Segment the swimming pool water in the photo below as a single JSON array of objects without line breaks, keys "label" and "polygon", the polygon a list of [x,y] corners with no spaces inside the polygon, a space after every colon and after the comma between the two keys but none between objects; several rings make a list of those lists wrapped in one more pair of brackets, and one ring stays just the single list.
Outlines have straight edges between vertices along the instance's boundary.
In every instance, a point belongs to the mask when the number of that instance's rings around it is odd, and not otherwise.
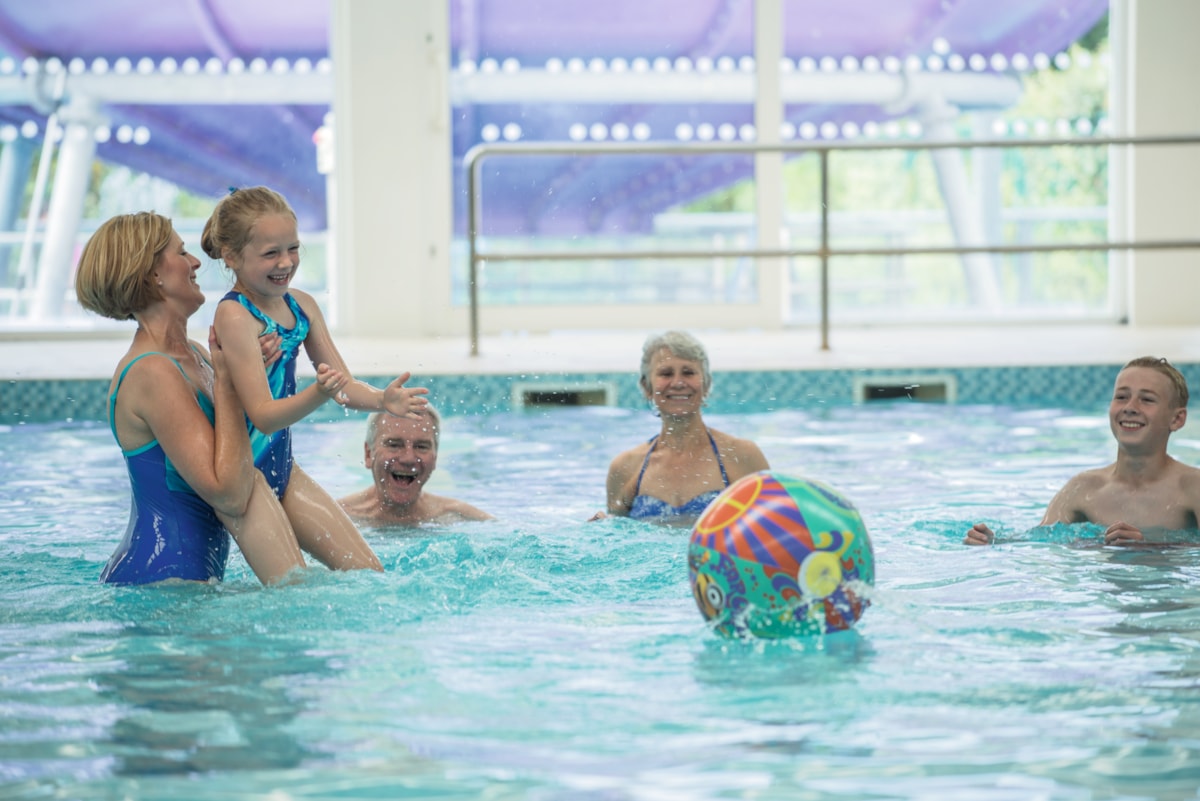
[{"label": "swimming pool water", "polygon": [[[1200,549],[1105,549],[1090,526],[1032,531],[1053,491],[1077,470],[1107,462],[1115,452],[1101,409],[884,404],[709,417],[712,426],[756,439],[777,471],[822,479],[856,502],[872,535],[878,569],[873,604],[853,631],[818,639],[752,643],[726,640],[709,631],[691,599],[686,566],[687,532],[622,520],[583,522],[602,505],[604,474],[612,455],[658,429],[649,412],[606,408],[565,409],[449,418],[433,490],[464,498],[498,516],[496,521],[414,531],[367,531],[386,572],[337,574],[315,567],[299,585],[262,589],[237,554],[222,585],[114,589],[96,581],[128,518],[128,486],[117,448],[102,423],[56,423],[12,427],[0,436],[0,798],[353,799],[357,798],[620,799],[1196,798],[1200,775]],[[366,485],[360,461],[363,417],[296,426],[297,459],[336,496]],[[977,550],[960,545],[965,528],[981,518],[1001,528],[1001,545]],[[1200,444],[1189,425],[1173,438],[1173,455],[1200,464]]]}]

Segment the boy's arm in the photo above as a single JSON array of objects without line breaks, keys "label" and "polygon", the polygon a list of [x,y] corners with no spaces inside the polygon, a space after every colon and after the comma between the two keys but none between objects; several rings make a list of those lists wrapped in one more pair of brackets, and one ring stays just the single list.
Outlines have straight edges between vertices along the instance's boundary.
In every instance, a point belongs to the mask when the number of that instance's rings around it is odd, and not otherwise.
[{"label": "boy's arm", "polygon": [[[1043,526],[1064,523],[1086,522],[1087,520],[1083,510],[1073,501],[1079,494],[1081,487],[1087,482],[1085,473],[1071,478],[1059,491],[1050,502],[1039,525]],[[995,542],[995,533],[985,523],[977,523],[966,534],[963,543],[969,545],[989,545]]]},{"label": "boy's arm", "polygon": [[1039,525],[1052,525],[1060,523],[1073,523],[1088,522],[1089,518],[1083,504],[1078,499],[1086,497],[1085,488],[1094,482],[1088,481],[1088,473],[1084,472],[1072,477],[1059,491],[1050,502]]},{"label": "boy's arm", "polygon": [[1189,523],[1191,528],[1200,529],[1200,469],[1184,465],[1183,468],[1185,472],[1181,485],[1182,502],[1187,510],[1191,519]]}]

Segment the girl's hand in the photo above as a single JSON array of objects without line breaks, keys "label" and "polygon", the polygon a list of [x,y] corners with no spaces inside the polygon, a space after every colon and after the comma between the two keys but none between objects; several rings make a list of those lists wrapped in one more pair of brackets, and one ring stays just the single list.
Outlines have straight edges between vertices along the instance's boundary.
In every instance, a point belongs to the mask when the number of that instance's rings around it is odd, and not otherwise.
[{"label": "girl's hand", "polygon": [[348,399],[344,391],[345,387],[349,384],[349,377],[345,374],[324,363],[317,365],[316,382],[320,391],[325,395],[340,404],[344,404]]},{"label": "girl's hand", "polygon": [[428,395],[428,389],[420,387],[407,388],[402,385],[411,377],[411,373],[406,372],[392,382],[383,391],[383,406],[385,411],[397,416],[416,417],[418,412],[428,407],[428,402],[424,395]]},{"label": "girl's hand", "polygon": [[264,367],[269,366],[279,359],[282,353],[281,347],[282,343],[282,337],[277,333],[267,331],[259,336],[258,341],[263,360]]}]

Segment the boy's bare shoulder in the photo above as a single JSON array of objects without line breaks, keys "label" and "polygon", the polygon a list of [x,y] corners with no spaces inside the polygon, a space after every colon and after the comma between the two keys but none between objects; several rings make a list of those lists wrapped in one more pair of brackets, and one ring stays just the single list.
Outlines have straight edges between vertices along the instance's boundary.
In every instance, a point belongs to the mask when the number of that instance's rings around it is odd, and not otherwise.
[{"label": "boy's bare shoulder", "polygon": [[1062,489],[1075,491],[1099,488],[1109,483],[1112,479],[1112,464],[1108,466],[1081,471],[1068,480]]},{"label": "boy's bare shoulder", "polygon": [[1190,487],[1196,487],[1200,486],[1200,468],[1183,463],[1175,459],[1174,468],[1182,481]]}]

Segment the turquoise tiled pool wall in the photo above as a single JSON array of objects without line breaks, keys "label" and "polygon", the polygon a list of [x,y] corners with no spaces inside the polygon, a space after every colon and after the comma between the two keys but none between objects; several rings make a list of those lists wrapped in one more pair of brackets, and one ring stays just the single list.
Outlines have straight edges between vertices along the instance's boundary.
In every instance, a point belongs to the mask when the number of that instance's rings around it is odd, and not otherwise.
[{"label": "turquoise tiled pool wall", "polygon": [[[716,373],[708,407],[713,413],[754,413],[778,409],[861,402],[863,385],[892,388],[912,386],[942,387],[947,401],[963,404],[1032,405],[1095,408],[1106,405],[1119,364],[1094,366],[942,368],[774,371],[726,371]],[[415,376],[408,385],[429,387],[431,400],[447,416],[508,411],[518,407],[533,393],[548,395],[603,391],[610,405],[627,408],[646,407],[633,373],[591,373],[577,374],[452,376]],[[106,420],[107,380],[12,380],[0,383],[0,425],[71,420]],[[1178,365],[1194,392],[1200,393],[1200,363]],[[328,403],[308,419],[336,419],[344,414],[343,409]],[[370,383],[382,387],[391,377],[366,377]]]}]

